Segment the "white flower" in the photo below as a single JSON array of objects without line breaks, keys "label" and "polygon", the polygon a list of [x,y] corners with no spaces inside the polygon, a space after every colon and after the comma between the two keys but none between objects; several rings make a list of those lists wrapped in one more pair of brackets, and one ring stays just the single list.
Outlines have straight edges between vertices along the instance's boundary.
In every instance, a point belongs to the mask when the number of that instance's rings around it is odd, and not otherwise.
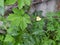
[{"label": "white flower", "polygon": [[36,18],[36,21],[40,21],[41,19],[38,15]]}]

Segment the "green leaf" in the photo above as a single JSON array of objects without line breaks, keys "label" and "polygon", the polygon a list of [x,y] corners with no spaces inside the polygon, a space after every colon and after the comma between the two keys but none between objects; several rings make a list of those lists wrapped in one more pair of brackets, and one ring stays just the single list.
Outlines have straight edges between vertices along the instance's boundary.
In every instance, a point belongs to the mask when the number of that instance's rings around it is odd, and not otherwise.
[{"label": "green leaf", "polygon": [[18,0],[18,5],[19,9],[24,8],[22,7],[26,4],[24,4],[24,0]]},{"label": "green leaf", "polygon": [[9,14],[9,17],[8,15],[7,20],[12,21],[13,21],[18,18],[17,15],[13,14]]},{"label": "green leaf", "polygon": [[4,45],[14,45],[15,41],[15,40],[11,35],[7,34],[4,40]]},{"label": "green leaf", "polygon": [[31,23],[30,18],[31,17],[27,14],[25,14],[24,17],[26,19],[24,19],[26,23]]},{"label": "green leaf", "polygon": [[27,26],[27,24],[31,23],[30,18],[28,15],[24,15],[23,17],[19,17],[21,18],[20,21],[20,26],[23,31]]},{"label": "green leaf", "polygon": [[19,15],[24,15],[24,13],[25,13],[23,9],[19,10],[18,8],[13,8],[13,10],[14,14],[18,15],[21,16]]},{"label": "green leaf", "polygon": [[21,36],[24,36],[22,37],[23,39],[24,45],[34,45],[35,43],[35,42],[32,36],[27,33],[25,33]]},{"label": "green leaf", "polygon": [[0,15],[4,15],[4,0],[0,0]]},{"label": "green leaf", "polygon": [[6,35],[5,40],[3,41],[8,42],[12,42],[13,43],[15,39],[10,35]]},{"label": "green leaf", "polygon": [[29,6],[31,2],[31,0],[18,0],[18,5],[19,9],[24,8],[22,7],[26,5],[25,4]]},{"label": "green leaf", "polygon": [[47,29],[49,30],[46,31],[54,31],[55,29],[53,25],[48,25]]},{"label": "green leaf", "polygon": [[43,45],[55,45],[56,44],[54,40],[49,39],[47,40],[42,40],[44,41]]},{"label": "green leaf", "polygon": [[[31,23],[30,18],[27,14],[24,14],[26,13],[22,10],[21,10],[14,8],[13,10],[14,14],[10,14],[7,19],[12,22],[11,23],[11,24],[17,26],[21,25],[20,26],[20,28],[23,30],[28,26],[26,25]],[[17,13],[16,14],[16,12],[17,12]]]},{"label": "green leaf", "polygon": [[16,3],[17,0],[6,0],[5,3],[7,5],[11,5],[15,3]]},{"label": "green leaf", "polygon": [[4,36],[2,35],[0,35],[0,41],[3,41]]},{"label": "green leaf", "polygon": [[20,30],[16,27],[10,26],[12,27],[8,29],[7,32],[9,34],[13,36],[15,36],[19,35],[18,30]]},{"label": "green leaf", "polygon": [[4,0],[0,0],[0,6],[3,7],[4,7]]},{"label": "green leaf", "polygon": [[26,5],[30,5],[31,1],[32,0],[24,0],[24,1]]},{"label": "green leaf", "polygon": [[42,30],[37,30],[32,33],[34,35],[44,35],[44,31]]},{"label": "green leaf", "polygon": [[23,31],[27,26],[26,21],[25,23],[25,18],[23,16],[20,20],[20,26]]}]

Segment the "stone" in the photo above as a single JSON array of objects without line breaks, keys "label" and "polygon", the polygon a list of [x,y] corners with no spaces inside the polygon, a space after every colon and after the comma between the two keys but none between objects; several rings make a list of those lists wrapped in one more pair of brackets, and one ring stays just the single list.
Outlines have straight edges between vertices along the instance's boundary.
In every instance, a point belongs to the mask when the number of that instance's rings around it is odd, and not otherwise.
[{"label": "stone", "polygon": [[0,20],[0,26],[4,25],[3,24],[2,20],[1,22]]}]

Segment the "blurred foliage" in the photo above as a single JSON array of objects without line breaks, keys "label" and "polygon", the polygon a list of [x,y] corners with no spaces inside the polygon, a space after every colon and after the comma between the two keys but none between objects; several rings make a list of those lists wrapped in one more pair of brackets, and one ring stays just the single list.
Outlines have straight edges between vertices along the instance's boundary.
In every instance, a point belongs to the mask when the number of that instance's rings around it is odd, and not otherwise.
[{"label": "blurred foliage", "polygon": [[[49,12],[47,14],[46,17],[42,17],[40,13],[40,16],[37,14],[37,12],[35,12],[34,14],[31,15],[31,22],[29,20],[28,21],[31,24],[27,25],[27,27],[25,27],[22,25],[23,26],[23,29],[20,27],[20,22],[19,21],[21,20],[22,17],[20,17],[21,15],[18,15],[21,14],[21,13],[15,13],[15,9],[18,11],[18,9],[15,8],[13,9],[14,13],[12,15],[11,14],[7,17],[8,19],[7,20],[9,24],[10,25],[9,28],[7,28],[7,34],[5,35],[4,39],[3,38],[1,38],[2,41],[0,42],[3,43],[3,45],[60,45],[60,42],[59,41],[60,41],[60,31],[59,30],[60,30],[60,15],[59,12]],[[39,16],[42,19],[38,21],[36,19],[37,16]],[[18,20],[16,23],[12,23],[15,22],[15,21]],[[26,17],[24,16],[24,20]],[[22,13],[22,14],[25,14],[25,13]],[[24,22],[24,25],[26,21]],[[27,18],[30,17],[28,16]],[[21,18],[19,19],[19,17]],[[16,14],[18,14],[16,15]],[[50,15],[48,16],[48,15]],[[13,18],[13,17],[15,17]],[[23,22],[21,21],[23,23]],[[21,10],[20,10],[21,11]],[[27,16],[27,15],[26,15]],[[18,18],[17,17],[18,17]],[[15,19],[16,19],[16,20]]]},{"label": "blurred foliage", "polygon": [[[6,18],[4,16],[0,16],[0,21],[4,22],[3,23],[3,25],[4,26],[0,27],[1,29],[6,31],[8,33],[4,34],[0,34],[0,45],[60,45],[60,11],[58,12],[47,12],[46,17],[44,17],[41,15],[42,11],[36,12],[35,11],[32,15],[28,16],[30,15],[26,12],[25,13],[25,9],[27,9],[25,6],[29,7],[30,5],[30,1],[32,0],[27,1],[29,0],[19,0],[17,1],[18,3],[18,8],[14,8],[12,9],[13,13],[8,15]],[[6,6],[7,5],[12,5],[16,3],[16,1],[17,0],[4,0]]]},{"label": "blurred foliage", "polygon": [[4,0],[0,0],[0,15],[4,15]]}]

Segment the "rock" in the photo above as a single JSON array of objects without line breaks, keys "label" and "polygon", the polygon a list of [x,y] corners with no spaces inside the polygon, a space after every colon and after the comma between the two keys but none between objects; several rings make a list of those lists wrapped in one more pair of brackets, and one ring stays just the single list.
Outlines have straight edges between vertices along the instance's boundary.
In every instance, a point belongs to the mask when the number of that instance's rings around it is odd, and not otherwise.
[{"label": "rock", "polygon": [[0,26],[4,25],[3,24],[2,20],[1,22],[0,20]]},{"label": "rock", "polygon": [[[56,0],[49,0],[51,1],[47,0],[49,1],[45,0],[42,0],[42,3],[36,4],[31,7],[29,13],[30,11],[30,14],[34,13],[34,11],[42,11],[42,16],[44,16],[45,17],[47,12],[52,12],[56,11]],[[34,1],[36,2],[36,1],[38,0]],[[41,0],[38,1],[39,2]]]},{"label": "rock", "polygon": [[[48,12],[52,12],[56,11],[56,1],[55,0],[51,0],[51,1],[41,3],[40,5],[39,3],[36,9],[37,11],[41,11],[39,10],[43,11],[42,16],[46,16],[47,11]],[[52,5],[51,6],[51,4],[52,4]]]}]

